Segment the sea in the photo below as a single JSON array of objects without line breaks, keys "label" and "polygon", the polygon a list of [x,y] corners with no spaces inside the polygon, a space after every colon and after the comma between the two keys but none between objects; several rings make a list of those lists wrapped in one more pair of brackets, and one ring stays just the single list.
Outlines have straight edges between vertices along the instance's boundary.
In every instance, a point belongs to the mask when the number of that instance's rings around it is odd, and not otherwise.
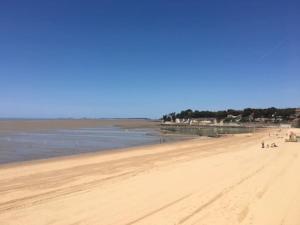
[{"label": "sea", "polygon": [[0,132],[0,164],[7,163],[30,160],[78,154],[83,153],[100,151],[112,149],[117,149],[142,145],[160,143],[162,140],[160,133],[152,129],[124,129],[112,126],[110,127],[84,128],[76,129],[58,129],[35,131],[18,131]]},{"label": "sea", "polygon": [[216,136],[215,133],[238,133],[249,132],[249,130],[234,129],[226,130],[207,129],[187,130],[162,130],[162,132],[156,129],[126,129],[114,126],[101,126],[101,127],[73,129],[52,129],[28,131],[0,131],[0,164],[4,164],[9,163],[63,156],[92,152],[96,152],[152,144],[156,144],[178,140],[188,139],[199,136]]}]

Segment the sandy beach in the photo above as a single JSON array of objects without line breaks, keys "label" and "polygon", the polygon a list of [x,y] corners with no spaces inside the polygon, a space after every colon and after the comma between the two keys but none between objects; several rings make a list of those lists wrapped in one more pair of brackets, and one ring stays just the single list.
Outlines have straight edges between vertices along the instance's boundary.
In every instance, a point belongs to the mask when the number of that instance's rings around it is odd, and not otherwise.
[{"label": "sandy beach", "polygon": [[[0,224],[7,225],[69,225],[73,224],[122,225],[142,224],[147,225],[173,225],[177,224],[192,225],[196,224],[219,225],[249,224],[260,225],[300,225],[300,156],[300,143],[290,143],[284,142],[287,131],[270,130],[251,134],[230,135],[215,139],[199,140],[193,140],[142,147],[137,147],[115,152],[85,154],[77,156],[56,158],[22,163],[9,164],[0,166]],[[263,139],[267,145],[276,142],[278,148],[261,149],[261,143]],[[294,130],[300,134],[299,129]]]}]

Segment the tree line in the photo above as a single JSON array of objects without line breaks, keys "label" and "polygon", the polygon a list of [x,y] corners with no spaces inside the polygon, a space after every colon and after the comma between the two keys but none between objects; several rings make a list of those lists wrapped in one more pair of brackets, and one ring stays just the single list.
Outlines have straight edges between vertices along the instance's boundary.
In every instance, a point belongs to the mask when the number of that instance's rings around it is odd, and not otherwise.
[{"label": "tree line", "polygon": [[179,119],[187,119],[208,118],[216,118],[218,121],[223,120],[231,116],[237,116],[241,117],[241,122],[245,122],[253,120],[257,118],[265,118],[270,119],[275,118],[279,118],[283,121],[289,121],[296,118],[295,117],[296,108],[279,108],[272,107],[268,108],[246,108],[242,110],[236,110],[232,109],[217,111],[202,111],[196,110],[194,111],[191,109],[184,110],[178,113],[174,112],[165,115],[161,118],[165,121],[174,121],[178,118]]}]

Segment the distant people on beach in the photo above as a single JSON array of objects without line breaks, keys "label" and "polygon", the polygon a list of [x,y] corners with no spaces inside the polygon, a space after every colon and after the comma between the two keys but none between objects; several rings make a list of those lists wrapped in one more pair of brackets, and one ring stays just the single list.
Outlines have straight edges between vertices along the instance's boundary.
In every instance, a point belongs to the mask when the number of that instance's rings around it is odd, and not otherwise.
[{"label": "distant people on beach", "polygon": [[271,148],[275,147],[279,147],[275,144],[277,143],[272,143],[271,146]]},{"label": "distant people on beach", "polygon": [[279,146],[274,142],[270,144],[272,145],[267,144],[267,145],[266,146],[265,143],[263,140],[261,143],[261,148],[265,148],[265,145],[266,147],[267,148],[274,148]]}]

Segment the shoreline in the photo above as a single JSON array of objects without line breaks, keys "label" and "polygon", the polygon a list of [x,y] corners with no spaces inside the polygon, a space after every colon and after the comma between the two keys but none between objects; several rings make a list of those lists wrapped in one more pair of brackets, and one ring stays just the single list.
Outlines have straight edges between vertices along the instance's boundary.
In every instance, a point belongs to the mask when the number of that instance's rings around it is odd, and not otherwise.
[{"label": "shoreline", "polygon": [[[174,137],[173,139],[169,139],[168,141],[160,143],[152,143],[133,146],[129,147],[119,148],[115,148],[101,149],[94,151],[90,151],[64,155],[58,156],[52,156],[43,158],[24,160],[10,162],[4,163],[0,163],[0,171],[2,167],[3,168],[13,166],[32,164],[39,163],[62,160],[73,159],[79,159],[82,157],[91,157],[104,155],[109,154],[116,154],[129,151],[135,151],[142,148],[145,149],[161,146],[167,145],[174,144],[186,143],[190,141],[204,141],[209,140],[213,141],[215,139],[221,139],[230,137],[235,136],[244,136],[253,135],[253,133],[228,134],[223,134],[217,137],[201,136],[194,135],[176,134],[169,133],[167,134],[163,134],[162,137]],[[260,132],[264,132],[262,128]]]},{"label": "shoreline", "polygon": [[[161,133],[155,121],[140,119],[133,119],[129,120],[97,120],[95,123],[95,120],[44,120],[0,121],[0,135],[1,141],[0,149],[2,149],[1,155],[0,166],[13,163],[29,162],[36,160],[45,160],[53,158],[65,157],[93,153],[98,153],[114,151],[121,151],[125,148],[139,147],[162,143],[176,142],[183,140],[193,139],[196,137],[189,135],[184,135],[172,134],[168,135]],[[88,134],[81,136],[81,129]],[[89,145],[88,142],[95,143]],[[117,142],[114,143],[114,137]]]},{"label": "shoreline", "polygon": [[[168,142],[153,144],[148,144],[129,147],[124,148],[108,149],[101,150],[92,152],[81,153],[70,155],[59,156],[46,158],[37,159],[22,161],[0,164],[0,173],[2,169],[7,169],[17,167],[47,164],[50,163],[59,163],[67,161],[81,161],[88,160],[93,158],[97,158],[115,156],[136,154],[138,155],[142,150],[141,154],[147,152],[151,153],[155,153],[155,149],[164,148],[175,148],[179,145],[187,145],[195,143],[200,143],[200,145],[209,142],[212,144],[214,144],[216,140],[221,141],[225,140],[229,138],[238,137],[249,137],[253,136],[253,133],[242,133],[238,134],[225,134],[218,137],[212,137],[196,136],[192,138],[184,140],[179,140]],[[265,131],[260,131],[256,134],[264,132]]]},{"label": "shoreline", "polygon": [[[135,151],[141,148],[146,149],[165,145],[176,144],[183,142],[197,140],[201,140],[214,139],[210,137],[190,136],[186,136],[182,135],[186,139],[176,139],[176,138],[171,141],[160,143],[152,143],[122,148],[115,148],[99,150],[94,151],[77,153],[73,154],[58,156],[56,156],[45,158],[36,159],[20,161],[5,163],[1,163],[0,165],[0,169],[6,167],[22,165],[40,163],[54,161],[73,159],[79,159],[83,157],[92,157],[104,155],[109,154],[118,154],[124,152]],[[225,134],[224,137],[226,136]]]},{"label": "shoreline", "polygon": [[[6,164],[31,161],[34,160],[45,160],[53,158],[71,156],[92,153],[99,153],[111,151],[122,150],[125,148],[136,147],[141,147],[156,144],[169,143],[193,139],[203,139],[212,138],[208,135],[204,134],[199,136],[195,134],[180,132],[175,132],[160,130],[160,126],[156,121],[141,119],[135,119],[125,120],[121,119],[97,120],[78,119],[72,120],[55,120],[4,120],[0,121],[0,134],[3,141],[1,147],[3,150],[2,155],[3,157],[0,161],[0,166]],[[71,145],[76,145],[75,139],[67,145],[63,146],[59,146],[59,140],[51,139],[50,135],[54,135],[58,132],[66,132],[65,140],[70,140],[68,134],[69,131],[80,129],[111,128],[116,127],[127,132],[128,131],[146,132],[144,142],[135,140],[130,145],[129,143],[118,147],[112,143],[111,146],[107,145],[101,146],[101,132],[98,146],[73,147],[73,151]],[[49,150],[44,151],[43,149],[48,149],[46,144],[39,144],[41,139],[36,139],[36,135],[45,135],[43,141],[45,143],[52,141],[52,147],[49,146]],[[86,138],[78,138],[78,141],[86,142],[96,140]],[[31,146],[19,151],[18,149],[22,148],[22,142],[26,146]],[[20,139],[17,135],[24,135],[24,139]],[[147,141],[147,135],[150,139]],[[33,139],[29,139],[31,135]]]}]

